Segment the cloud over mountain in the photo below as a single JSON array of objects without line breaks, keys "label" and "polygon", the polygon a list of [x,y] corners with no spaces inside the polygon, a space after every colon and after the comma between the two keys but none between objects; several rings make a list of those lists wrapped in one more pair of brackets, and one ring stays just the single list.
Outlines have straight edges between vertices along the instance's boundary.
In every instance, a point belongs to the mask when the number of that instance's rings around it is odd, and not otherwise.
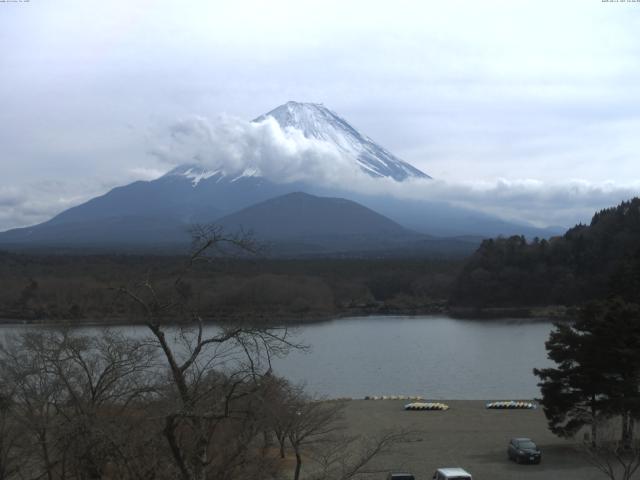
[{"label": "cloud over mountain", "polygon": [[192,116],[169,125],[168,134],[162,136],[168,140],[154,145],[152,152],[166,164],[174,166],[186,163],[192,163],[208,170],[223,170],[230,173],[241,172],[248,168],[258,168],[262,175],[275,182],[310,181],[319,182],[329,187],[346,189],[366,194],[387,194],[399,198],[448,202],[459,206],[478,209],[507,219],[529,221],[541,226],[556,225],[569,226],[580,221],[588,221],[593,211],[640,194],[640,181],[620,182],[605,180],[597,182],[576,178],[551,182],[532,179],[513,179],[499,178],[494,181],[480,180],[455,181],[413,178],[400,182],[387,178],[374,178],[355,167],[329,142],[306,137],[301,130],[291,127],[282,128],[272,117],[267,117],[256,123],[228,116],[213,120],[198,116]]},{"label": "cloud over mountain", "polygon": [[275,119],[268,117],[259,122],[250,122],[230,116],[221,116],[213,120],[200,116],[192,116],[178,121],[168,127],[168,135],[162,135],[160,141],[151,148],[150,152],[166,164],[173,166],[186,164],[198,166],[211,171],[221,170],[228,174],[240,173],[249,168],[258,170],[259,174],[275,182],[287,183],[295,181],[313,180],[332,184],[344,177],[358,176],[358,169],[329,142],[305,137],[301,130],[293,128],[281,128]]},{"label": "cloud over mountain", "polygon": [[[640,194],[640,181],[588,181],[577,178],[551,182],[532,179],[498,179],[491,181],[470,178],[466,181],[456,180],[409,178],[402,182],[387,178],[375,178],[367,174],[330,142],[308,137],[301,130],[291,127],[282,128],[274,118],[268,116],[254,123],[231,116],[222,116],[212,119],[192,114],[176,121],[153,134],[149,151],[161,162],[155,167],[147,167],[142,164],[133,165],[124,173],[129,180],[152,180],[174,167],[188,163],[210,171],[220,170],[229,174],[240,173],[250,168],[271,181],[285,183],[301,181],[373,195],[385,194],[404,199],[440,201],[478,210],[507,219],[532,222],[539,226],[559,225],[565,226],[588,221],[594,210],[606,207]],[[39,223],[72,206],[76,205],[121,183],[114,178],[109,181],[88,178],[81,184],[60,181],[37,182],[19,186],[1,186],[0,191],[0,230]]]},{"label": "cloud over mountain", "polygon": [[[509,216],[518,215],[535,221],[582,220],[588,208],[615,204],[621,196],[639,192],[633,182],[638,180],[640,73],[637,36],[639,28],[638,4],[567,1],[408,2],[400,6],[384,2],[324,2],[321,9],[310,9],[301,1],[252,2],[250,16],[245,2],[197,2],[198,8],[186,8],[179,2],[160,1],[161,7],[150,9],[143,3],[38,1],[38,8],[11,8],[11,15],[0,15],[0,30],[8,46],[0,59],[3,73],[0,177],[7,192],[0,210],[0,229],[40,221],[64,208],[58,198],[85,199],[134,179],[149,180],[173,166],[146,155],[145,133],[150,125],[165,125],[192,112],[207,116],[223,110],[248,119],[289,98],[312,99],[328,102],[383,145],[437,179],[428,190]],[[66,184],[63,194],[34,186],[52,180]],[[286,179],[298,172],[286,169],[273,174]],[[166,159],[179,151],[161,151]],[[39,198],[16,202],[28,194]],[[548,210],[534,213],[532,204]],[[562,180],[575,177],[586,182]]]}]

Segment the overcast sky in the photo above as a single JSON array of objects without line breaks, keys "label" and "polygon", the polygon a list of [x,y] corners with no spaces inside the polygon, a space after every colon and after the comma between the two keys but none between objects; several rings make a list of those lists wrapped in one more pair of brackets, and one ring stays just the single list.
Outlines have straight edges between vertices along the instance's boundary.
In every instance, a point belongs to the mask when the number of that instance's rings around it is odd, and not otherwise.
[{"label": "overcast sky", "polygon": [[0,2],[0,229],[32,224],[118,185],[159,175],[169,167],[150,153],[175,121],[196,115],[210,119],[224,113],[247,121],[289,100],[322,102],[380,144],[438,180],[438,195],[512,218],[519,216],[538,224],[586,221],[592,211],[640,192],[640,3],[604,2],[600,0],[552,1],[290,1],[175,1],[34,0],[20,3]]}]

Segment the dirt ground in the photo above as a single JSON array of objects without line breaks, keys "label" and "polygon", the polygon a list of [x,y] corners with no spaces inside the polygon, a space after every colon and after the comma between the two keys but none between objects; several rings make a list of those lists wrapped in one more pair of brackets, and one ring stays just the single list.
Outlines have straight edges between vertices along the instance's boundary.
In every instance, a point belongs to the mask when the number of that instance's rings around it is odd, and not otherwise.
[{"label": "dirt ground", "polygon": [[[349,434],[371,436],[392,429],[403,429],[420,431],[411,442],[403,444],[397,448],[398,452],[378,458],[375,466],[389,470],[411,472],[419,480],[431,479],[436,467],[462,467],[473,475],[474,480],[531,480],[538,479],[579,480],[604,479],[603,475],[591,466],[572,443],[552,435],[547,428],[546,420],[541,409],[531,410],[486,410],[484,401],[445,401],[451,408],[447,411],[406,411],[402,408],[408,401],[388,400],[353,400],[348,403],[345,413]],[[528,437],[534,440],[542,451],[542,462],[538,465],[519,465],[507,459],[507,444],[511,437]],[[386,474],[379,474],[380,480],[386,478]]]}]

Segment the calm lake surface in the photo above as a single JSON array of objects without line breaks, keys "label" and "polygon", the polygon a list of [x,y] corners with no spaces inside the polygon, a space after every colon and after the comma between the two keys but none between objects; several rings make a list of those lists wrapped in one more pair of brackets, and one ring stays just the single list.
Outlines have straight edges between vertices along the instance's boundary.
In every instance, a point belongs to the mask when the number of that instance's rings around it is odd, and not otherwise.
[{"label": "calm lake surface", "polygon": [[300,338],[312,347],[308,354],[294,353],[274,363],[276,371],[289,378],[306,383],[309,391],[334,397],[362,397],[368,395],[420,395],[432,399],[487,399],[533,398],[539,396],[536,378],[531,369],[549,365],[544,345],[552,328],[552,322],[530,322],[522,320],[459,320],[441,316],[420,317],[371,317],[343,319],[307,326],[300,329]]},{"label": "calm lake surface", "polygon": [[[430,399],[528,399],[540,396],[532,368],[548,366],[544,344],[552,327],[551,322],[519,320],[461,320],[440,316],[415,316],[409,317],[371,316],[339,319],[295,328],[297,341],[310,346],[309,352],[292,352],[285,358],[273,361],[275,372],[297,383],[304,383],[310,393],[331,397],[363,397],[367,395],[420,395]],[[136,336],[147,334],[144,327],[116,327]],[[22,328],[14,326],[3,326],[0,330],[6,332]],[[95,330],[100,327],[86,327],[82,330]]]}]

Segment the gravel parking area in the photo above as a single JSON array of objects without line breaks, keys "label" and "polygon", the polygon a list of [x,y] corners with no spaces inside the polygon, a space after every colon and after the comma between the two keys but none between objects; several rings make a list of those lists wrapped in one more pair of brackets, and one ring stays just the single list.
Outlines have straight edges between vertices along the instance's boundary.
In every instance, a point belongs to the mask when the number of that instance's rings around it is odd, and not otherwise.
[{"label": "gravel parking area", "polygon": [[[547,428],[546,420],[541,409],[529,410],[487,410],[484,401],[445,401],[451,408],[446,411],[406,411],[402,408],[408,401],[388,400],[356,400],[348,402],[346,410],[346,420],[350,433],[370,436],[393,428],[420,430],[414,441],[401,445],[398,452],[380,457],[374,466],[413,473],[420,480],[431,479],[435,469],[439,467],[461,467],[470,472],[475,480],[507,480],[528,479],[588,480],[604,478],[570,443],[551,434]],[[507,445],[510,437],[531,437],[542,450],[542,462],[538,465],[519,465],[507,459]],[[380,479],[386,478],[384,474],[379,474]]]}]

